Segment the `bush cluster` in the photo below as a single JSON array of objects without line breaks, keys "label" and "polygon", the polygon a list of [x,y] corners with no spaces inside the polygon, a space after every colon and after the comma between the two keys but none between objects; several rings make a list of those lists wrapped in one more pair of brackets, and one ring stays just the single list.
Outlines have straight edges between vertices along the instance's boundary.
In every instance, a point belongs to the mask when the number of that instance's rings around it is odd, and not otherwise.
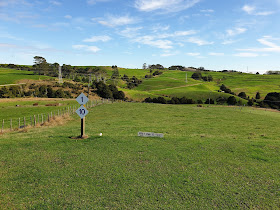
[{"label": "bush cluster", "polygon": [[157,70],[151,75],[156,76],[157,75],[161,75],[163,72]]},{"label": "bush cluster", "polygon": [[223,84],[220,86],[220,91],[222,91],[226,93],[228,93],[234,95],[236,94],[233,92],[227,87]]},{"label": "bush cluster", "polygon": [[115,85],[107,85],[101,81],[99,82],[94,82],[92,86],[92,88],[96,89],[96,93],[101,97],[103,98],[118,99],[123,100],[125,99],[125,95],[123,91],[119,91]]},{"label": "bush cluster", "polygon": [[126,75],[124,73],[124,76],[120,78],[122,79],[122,80],[127,82],[127,86],[130,90],[131,89],[138,86],[138,85],[142,83],[142,80],[139,79],[134,76],[130,78]]},{"label": "bush cluster", "polygon": [[199,72],[196,72],[192,74],[191,78],[195,79],[196,80],[200,80],[209,81],[207,82],[213,81],[213,79],[212,75],[202,76],[203,75]]},{"label": "bush cluster", "polygon": [[145,99],[144,102],[149,103],[153,103],[170,104],[195,104],[196,102],[192,99],[188,99],[185,97],[180,98],[176,97],[173,97],[169,100],[164,99],[166,98],[161,97],[155,98],[151,98],[149,97]]},{"label": "bush cluster", "polygon": [[280,93],[274,92],[270,92],[272,93],[268,93],[265,98],[263,102],[264,107],[266,105],[270,107],[271,108],[276,109],[280,109]]},{"label": "bush cluster", "polygon": [[19,97],[32,96],[36,97],[53,98],[73,98],[70,92],[68,91],[63,91],[63,89],[61,88],[57,90],[53,90],[53,89],[49,84],[48,86],[44,85],[40,85],[36,86],[35,84],[30,85],[30,86],[28,91],[24,91],[22,87],[20,86],[16,86],[4,87],[0,89],[0,98],[12,98]]}]

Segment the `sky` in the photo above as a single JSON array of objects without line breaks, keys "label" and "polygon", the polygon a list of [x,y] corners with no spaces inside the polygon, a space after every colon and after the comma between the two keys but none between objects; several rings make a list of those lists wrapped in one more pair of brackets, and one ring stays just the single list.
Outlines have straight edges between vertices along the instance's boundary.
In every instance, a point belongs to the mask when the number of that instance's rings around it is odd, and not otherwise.
[{"label": "sky", "polygon": [[142,68],[143,64],[160,64],[166,67],[173,65],[180,65],[188,67],[203,67],[214,70],[221,70],[226,69],[247,72],[258,72],[263,73],[269,70],[280,70],[280,0],[140,0],[0,0],[0,63],[8,63],[32,65],[34,61],[33,56],[42,56],[50,63],[56,62],[60,64],[108,66],[115,65],[126,68]]}]

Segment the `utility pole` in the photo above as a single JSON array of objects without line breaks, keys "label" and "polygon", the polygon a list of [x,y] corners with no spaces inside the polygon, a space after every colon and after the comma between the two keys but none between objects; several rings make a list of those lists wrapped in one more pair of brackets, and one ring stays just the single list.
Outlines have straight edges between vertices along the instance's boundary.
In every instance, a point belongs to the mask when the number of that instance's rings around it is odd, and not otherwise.
[{"label": "utility pole", "polygon": [[59,79],[58,83],[61,84],[63,83],[61,70],[61,66],[57,67],[59,68],[59,78],[57,79]]}]

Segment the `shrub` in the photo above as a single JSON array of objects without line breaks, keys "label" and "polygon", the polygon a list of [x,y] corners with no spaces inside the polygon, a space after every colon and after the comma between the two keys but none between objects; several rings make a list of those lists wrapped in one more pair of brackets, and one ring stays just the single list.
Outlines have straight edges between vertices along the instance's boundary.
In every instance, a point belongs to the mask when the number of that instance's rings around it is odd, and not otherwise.
[{"label": "shrub", "polygon": [[230,105],[235,105],[237,102],[236,98],[234,96],[230,96],[227,100],[227,104]]},{"label": "shrub", "polygon": [[246,99],[246,97],[247,97],[245,92],[240,92],[238,95],[238,97],[240,97],[244,99]]},{"label": "shrub", "polygon": [[56,90],[54,94],[55,98],[65,98],[65,94],[63,90],[62,89],[58,89],[57,92]]},{"label": "shrub", "polygon": [[192,74],[191,78],[196,79],[194,80],[198,80],[202,79],[202,76],[200,72],[196,72]]},{"label": "shrub", "polygon": [[216,100],[217,104],[221,104],[219,105],[224,104],[227,102],[227,99],[221,96],[219,96]]},{"label": "shrub", "polygon": [[113,93],[113,98],[116,99],[124,100],[125,99],[125,95],[123,91],[118,91]]},{"label": "shrub", "polygon": [[254,102],[254,100],[253,99],[249,99],[247,103],[248,106],[253,106]]},{"label": "shrub", "polygon": [[226,92],[224,93],[228,93],[234,95],[234,92],[233,92],[223,84],[220,86],[220,90]]},{"label": "shrub", "polygon": [[213,99],[209,98],[211,99],[208,98],[205,102],[205,104],[214,104],[215,103]]},{"label": "shrub", "polygon": [[259,92],[257,92],[256,95],[255,99],[256,97],[256,99],[260,99],[261,97]]},{"label": "shrub", "polygon": [[268,105],[270,107],[274,109],[280,109],[280,93],[274,92],[270,92],[272,93],[268,93],[265,98],[264,101],[264,103]]}]

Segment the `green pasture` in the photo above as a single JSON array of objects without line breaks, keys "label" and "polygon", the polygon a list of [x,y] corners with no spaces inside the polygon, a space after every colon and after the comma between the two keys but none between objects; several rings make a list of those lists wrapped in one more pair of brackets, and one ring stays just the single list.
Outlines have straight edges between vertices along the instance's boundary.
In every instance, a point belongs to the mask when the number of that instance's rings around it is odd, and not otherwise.
[{"label": "green pasture", "polygon": [[[280,209],[280,203],[280,155],[280,130],[279,125],[280,113],[250,108],[244,108],[211,106],[197,107],[193,105],[172,105],[129,103],[114,103],[91,108],[86,118],[86,133],[90,138],[83,140],[76,140],[69,137],[79,136],[80,126],[80,118],[73,114],[73,120],[64,126],[35,128],[30,130],[26,133],[14,132],[0,136],[0,209],[158,209]],[[153,138],[137,137],[138,131],[164,133],[164,138]],[[102,138],[97,134],[103,133]]]},{"label": "green pasture", "polygon": [[209,73],[211,74],[217,83],[218,84],[224,84],[230,88],[233,91],[238,94],[240,92],[244,91],[246,94],[252,96],[250,97],[255,97],[256,92],[260,92],[262,97],[264,98],[267,93],[272,92],[279,92],[280,90],[280,75],[259,75],[243,73],[242,74],[238,73],[230,73],[213,72]]},{"label": "green pasture", "polygon": [[51,77],[45,76],[34,75],[33,72],[29,71],[16,70],[14,69],[0,68],[0,85],[12,84],[16,84],[17,82],[17,81],[25,79],[32,80],[47,79]]},{"label": "green pasture", "polygon": [[203,82],[199,81],[198,81],[191,79],[192,72],[188,72],[188,81],[186,84],[186,72],[178,71],[163,71],[165,72],[161,75],[157,76],[156,77],[143,80],[143,83],[139,85],[136,89],[136,90],[147,91],[159,90],[164,89],[178,87],[189,85],[199,84]]},{"label": "green pasture", "polygon": [[[134,69],[122,68],[118,68],[118,70],[121,78],[125,73],[128,77],[132,77],[134,76],[138,78],[138,79],[142,79],[145,78],[145,75],[149,75],[150,73],[150,72],[147,68],[146,70],[140,69]],[[113,72],[113,69],[111,68],[106,68],[106,72],[111,76]]]},{"label": "green pasture", "polygon": [[[70,100],[61,99],[55,100],[56,99],[52,100],[43,101],[39,99],[37,100],[35,99],[31,101],[17,101],[13,100],[7,102],[6,99],[0,99],[0,105],[1,109],[0,116],[0,125],[2,129],[2,123],[4,119],[4,129],[9,129],[10,127],[10,120],[12,120],[13,128],[17,128],[18,127],[18,123],[19,117],[21,122],[23,125],[23,118],[25,117],[27,122],[30,124],[30,116],[33,119],[34,114],[37,118],[38,114],[41,121],[41,115],[45,115],[43,117],[45,120],[47,116],[51,113],[56,114],[61,111],[66,109],[66,108],[75,106],[78,108],[78,104],[74,99]],[[45,106],[48,104],[56,104],[59,103],[59,106]],[[34,106],[32,105],[38,102],[38,106]]]},{"label": "green pasture", "polygon": [[[142,84],[141,84],[133,90],[143,91],[142,95],[146,95],[150,94],[155,95],[165,95],[171,97],[175,96],[180,97],[188,97],[192,96],[194,100],[195,99],[206,99],[205,96],[211,94],[216,98],[219,96],[224,96],[225,94],[217,92],[222,84],[224,84],[237,94],[241,92],[245,92],[249,97],[255,97],[256,92],[260,92],[262,98],[264,98],[268,92],[280,92],[280,75],[257,75],[241,73],[231,72],[226,73],[218,72],[201,72],[203,76],[212,75],[214,81],[210,82],[206,82],[192,79],[191,76],[194,72],[173,71],[165,70],[163,74],[149,79],[144,79]],[[186,84],[186,74],[187,73],[188,81]],[[141,98],[141,96],[134,96],[137,98]]]}]

